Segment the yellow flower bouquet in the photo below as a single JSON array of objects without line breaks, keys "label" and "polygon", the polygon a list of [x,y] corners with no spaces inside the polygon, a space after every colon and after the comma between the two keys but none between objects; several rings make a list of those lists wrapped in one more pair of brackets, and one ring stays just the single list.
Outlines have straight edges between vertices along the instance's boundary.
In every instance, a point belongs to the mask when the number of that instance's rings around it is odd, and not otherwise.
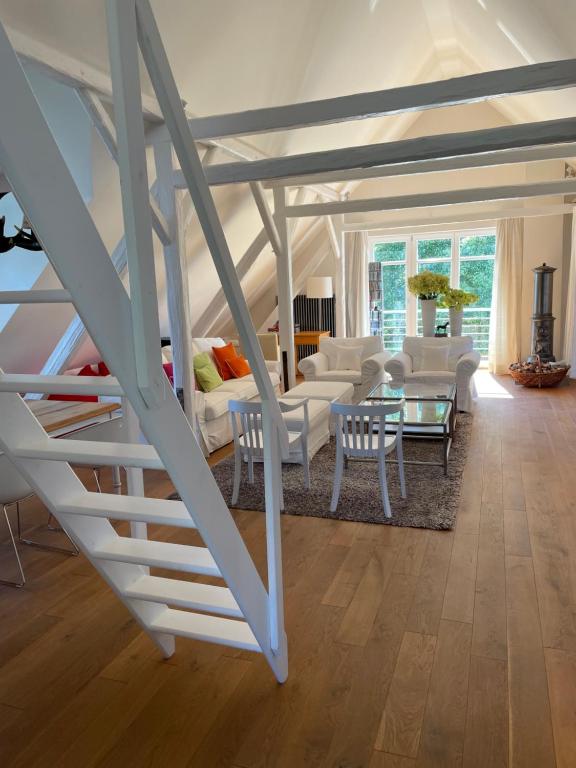
[{"label": "yellow flower bouquet", "polygon": [[464,306],[468,306],[477,302],[479,297],[475,294],[459,289],[449,288],[447,291],[443,292],[437,302],[437,306],[441,308],[455,309],[457,311],[462,311]]},{"label": "yellow flower bouquet", "polygon": [[446,294],[449,290],[449,277],[426,270],[408,278],[408,290],[422,300],[435,300],[441,295]]}]

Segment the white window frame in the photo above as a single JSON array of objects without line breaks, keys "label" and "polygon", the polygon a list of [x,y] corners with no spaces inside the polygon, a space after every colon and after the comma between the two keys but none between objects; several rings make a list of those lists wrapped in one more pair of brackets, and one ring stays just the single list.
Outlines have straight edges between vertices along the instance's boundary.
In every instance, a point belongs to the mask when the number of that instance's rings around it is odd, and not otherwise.
[{"label": "white window frame", "polygon": [[[381,262],[382,266],[406,264],[406,277],[416,274],[418,269],[417,246],[419,240],[444,239],[450,239],[451,245],[450,261],[451,263],[450,278],[452,286],[459,286],[460,276],[460,265],[459,248],[460,238],[465,237],[492,235],[496,235],[496,228],[493,226],[474,229],[461,229],[441,231],[433,230],[407,234],[385,235],[370,235],[368,238],[367,261],[373,261],[374,248],[376,244],[390,242],[406,242],[406,257],[405,261],[394,260]],[[406,284],[406,335],[411,336],[417,335],[417,298],[409,292]],[[492,257],[488,254],[484,256],[464,257],[465,261],[479,260]],[[429,263],[433,263],[447,260],[446,258],[425,260]]]}]

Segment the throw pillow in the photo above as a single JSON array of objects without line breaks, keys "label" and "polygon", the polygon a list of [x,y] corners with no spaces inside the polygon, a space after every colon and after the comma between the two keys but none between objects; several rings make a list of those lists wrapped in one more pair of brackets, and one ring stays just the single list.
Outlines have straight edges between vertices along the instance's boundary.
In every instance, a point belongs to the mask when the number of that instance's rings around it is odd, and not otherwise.
[{"label": "throw pillow", "polygon": [[203,352],[194,356],[193,361],[194,373],[197,381],[202,391],[209,392],[221,385],[223,381],[210,357],[209,353]]},{"label": "throw pillow", "polygon": [[347,370],[360,371],[363,350],[363,346],[344,346],[334,345],[336,352],[336,360],[334,370]]},{"label": "throw pillow", "polygon": [[233,377],[227,365],[227,362],[237,357],[236,347],[230,342],[224,346],[212,347],[212,352],[217,369],[219,374],[223,380],[227,380]]},{"label": "throw pillow", "polygon": [[237,356],[237,357],[227,360],[227,365],[231,374],[235,378],[240,378],[250,374],[251,373],[251,369],[249,364],[245,357],[241,356]]},{"label": "throw pillow", "polygon": [[448,371],[448,360],[450,347],[449,344],[435,345],[424,345],[422,347],[422,353],[420,370],[425,371]]}]

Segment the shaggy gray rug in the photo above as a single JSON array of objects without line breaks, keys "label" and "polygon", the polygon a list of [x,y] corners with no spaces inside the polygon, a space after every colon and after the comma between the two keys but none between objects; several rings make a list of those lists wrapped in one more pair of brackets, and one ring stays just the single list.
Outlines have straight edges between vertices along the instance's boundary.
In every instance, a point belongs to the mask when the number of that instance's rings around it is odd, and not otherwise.
[{"label": "shaggy gray rug", "polygon": [[[329,518],[352,521],[441,530],[453,528],[459,503],[462,477],[471,430],[472,416],[459,413],[456,431],[449,458],[448,476],[444,477],[442,467],[405,465],[407,499],[400,497],[397,465],[387,464],[388,486],[393,518],[385,519],[379,489],[377,464],[371,461],[350,461],[348,468],[344,470],[338,507],[335,513],[329,512],[335,459],[335,445],[333,440],[316,454],[310,465],[311,488],[308,492],[304,487],[302,466],[291,464],[283,464],[283,483],[286,514]],[[247,467],[244,467],[237,508],[264,511],[264,485],[262,464],[255,467],[255,483],[251,486],[247,480]],[[404,455],[407,460],[441,461],[441,442],[406,438],[404,442]],[[211,469],[226,501],[231,499],[234,470],[233,457],[227,457]]]}]

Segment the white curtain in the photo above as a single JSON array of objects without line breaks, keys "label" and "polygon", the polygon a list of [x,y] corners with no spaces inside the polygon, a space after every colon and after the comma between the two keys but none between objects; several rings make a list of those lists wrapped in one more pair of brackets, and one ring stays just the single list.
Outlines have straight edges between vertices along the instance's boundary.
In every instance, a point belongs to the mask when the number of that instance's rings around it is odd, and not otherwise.
[{"label": "white curtain", "polygon": [[345,243],[345,275],[346,297],[346,336],[351,337],[362,337],[368,335],[369,331],[367,250],[367,237],[365,232],[347,233]]},{"label": "white curtain", "polygon": [[521,312],[523,257],[523,219],[505,219],[497,222],[496,255],[495,259],[489,349],[489,371],[498,374],[507,373],[509,364],[518,360],[521,353]]},{"label": "white curtain", "polygon": [[567,298],[565,317],[564,343],[563,358],[572,366],[568,375],[572,378],[576,378],[576,214],[573,214],[572,225],[571,251]]}]

